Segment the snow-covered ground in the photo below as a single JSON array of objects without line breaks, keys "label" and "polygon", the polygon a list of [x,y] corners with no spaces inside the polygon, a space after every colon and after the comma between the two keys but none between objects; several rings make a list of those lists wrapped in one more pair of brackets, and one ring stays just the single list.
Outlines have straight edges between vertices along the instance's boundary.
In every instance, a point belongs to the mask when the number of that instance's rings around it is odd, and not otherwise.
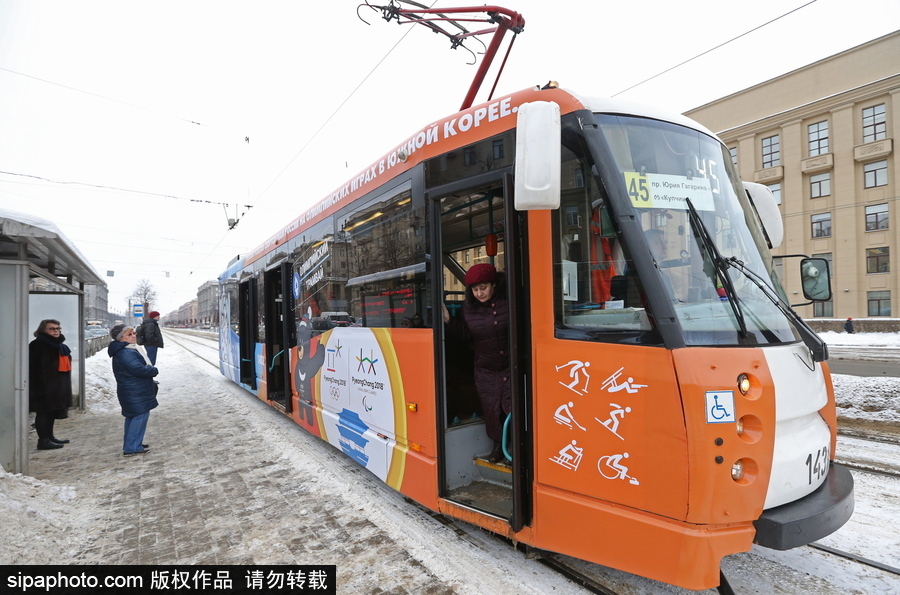
[{"label": "snow-covered ground", "polygon": [[[835,374],[833,379],[839,416],[846,421],[856,420],[881,424],[887,422],[891,424],[900,424],[900,377],[866,377]],[[845,333],[825,332],[819,334],[827,342],[832,357],[849,360],[862,360],[869,359],[877,354],[877,359],[892,362],[900,368],[900,333]]]},{"label": "snow-covered ground", "polygon": [[[480,593],[485,585],[496,585],[498,572],[516,577],[515,583],[524,577],[529,592],[581,592],[580,586],[560,589],[560,577],[527,559],[504,543],[495,543],[476,529],[462,539],[386,489],[376,489],[355,497],[348,489],[339,497],[362,498],[360,505],[384,518],[384,530],[404,539],[415,558],[437,576],[452,582],[458,593]],[[39,564],[49,560],[72,560],[83,542],[82,521],[97,512],[81,509],[77,486],[61,486],[0,470],[0,564]],[[900,577],[895,583],[881,571],[847,573],[844,579],[843,570],[853,564],[804,548],[782,553],[755,547],[752,552],[727,558],[722,567],[734,586],[751,586],[750,592],[807,592],[900,593]],[[856,475],[857,509],[848,527],[821,541],[826,545],[851,551],[893,566],[900,566],[900,499],[896,480],[865,475]],[[834,375],[834,384],[841,418],[891,427],[896,436],[900,431],[900,378],[868,378]],[[103,353],[86,361],[88,412],[119,412],[109,360]],[[898,446],[840,437],[837,458],[860,461],[868,467],[898,470]],[[821,333],[830,347],[847,349],[851,356],[867,350],[900,350],[900,337],[893,334],[865,334]],[[680,592],[633,576],[613,571],[604,574],[631,593]],[[198,369],[169,372],[168,383],[177,383],[179,374],[197,375]],[[807,574],[813,577],[828,576],[830,582],[823,586],[817,579],[804,583]],[[216,356],[211,346],[197,346],[198,353],[206,350],[208,358]],[[772,577],[773,568],[786,568],[784,575]],[[332,482],[322,482],[322,490],[333,489]],[[213,369],[208,370],[210,384],[216,382]],[[306,464],[301,453],[297,455],[296,464]],[[287,422],[283,431],[297,430]],[[265,420],[252,423],[272,424],[268,415]],[[386,502],[372,507],[373,499]],[[263,409],[248,407],[250,414]],[[322,493],[323,500],[335,495]],[[469,541],[457,546],[451,542]]]}]

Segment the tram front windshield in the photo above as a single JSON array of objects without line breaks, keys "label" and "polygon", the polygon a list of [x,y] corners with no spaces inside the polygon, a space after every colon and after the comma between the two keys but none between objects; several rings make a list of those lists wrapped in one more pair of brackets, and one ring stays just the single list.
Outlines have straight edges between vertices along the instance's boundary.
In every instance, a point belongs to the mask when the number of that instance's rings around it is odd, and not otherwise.
[{"label": "tram front windshield", "polygon": [[696,130],[660,121],[631,117],[598,114],[597,119],[617,179],[628,201],[614,201],[616,218],[629,214],[620,212],[624,207],[640,222],[642,238],[628,238],[632,251],[643,246],[652,259],[655,272],[661,277],[664,294],[649,296],[651,306],[665,299],[672,304],[687,345],[740,345],[791,342],[799,340],[791,323],[761,288],[736,266],[721,266],[720,257],[726,261],[733,257],[768,284],[771,294],[785,295],[771,264],[771,258],[756,217],[737,176],[729,154],[719,141]]}]

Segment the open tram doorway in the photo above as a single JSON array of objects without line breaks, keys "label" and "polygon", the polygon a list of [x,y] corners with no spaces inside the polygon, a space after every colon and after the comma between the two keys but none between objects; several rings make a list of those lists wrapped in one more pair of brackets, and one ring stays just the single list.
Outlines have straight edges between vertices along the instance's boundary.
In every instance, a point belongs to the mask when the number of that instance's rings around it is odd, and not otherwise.
[{"label": "open tram doorway", "polygon": [[[452,502],[510,522],[514,530],[519,530],[530,518],[530,437],[526,430],[530,408],[526,393],[528,369],[527,358],[529,335],[524,315],[526,307],[522,258],[524,237],[521,232],[520,215],[513,211],[511,203],[511,176],[496,172],[430,190],[434,220],[438,228],[433,236],[438,244],[434,253],[440,254],[440,274],[434,277],[442,302],[435,305],[435,321],[441,320],[445,307],[451,319],[438,334],[438,393],[442,411],[441,467],[442,471],[441,496]],[[472,337],[460,329],[466,295],[465,274],[475,264],[493,264],[504,280],[496,286],[509,304],[509,339],[501,349],[500,360],[508,363],[508,374],[503,375],[510,393],[510,415],[497,420],[506,461],[490,462],[487,457],[494,445],[494,439],[488,435],[488,422],[478,391],[483,375],[476,380],[476,353]]]},{"label": "open tram doorway", "polygon": [[252,277],[241,282],[239,288],[238,314],[240,371],[240,382],[253,390],[257,389],[255,365],[255,349],[259,326],[257,322],[258,313],[257,306],[257,279]]},{"label": "open tram doorway", "polygon": [[291,411],[289,351],[292,345],[291,336],[292,321],[284,314],[292,312],[291,305],[286,301],[291,299],[290,292],[286,294],[285,289],[289,282],[291,269],[290,263],[284,263],[278,267],[266,271],[264,277],[265,320],[266,322],[265,343],[266,363],[265,374],[267,386],[267,398],[277,403],[286,411]]}]

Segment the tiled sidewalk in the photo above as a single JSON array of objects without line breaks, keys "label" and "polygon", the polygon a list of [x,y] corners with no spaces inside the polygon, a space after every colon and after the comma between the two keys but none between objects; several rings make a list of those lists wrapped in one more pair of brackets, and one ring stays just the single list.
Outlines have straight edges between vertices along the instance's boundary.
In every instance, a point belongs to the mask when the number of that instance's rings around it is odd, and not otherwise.
[{"label": "tiled sidewalk", "polygon": [[[152,452],[125,458],[121,451],[123,417],[117,412],[70,413],[69,419],[57,421],[56,436],[72,440],[61,450],[31,452],[30,474],[38,479],[75,487],[78,500],[97,514],[87,531],[87,545],[67,563],[171,565],[176,564],[337,564],[339,593],[453,593],[453,588],[439,580],[366,516],[365,511],[338,504],[340,496],[329,497],[278,455],[240,414],[247,410],[233,401],[250,395],[216,395],[214,383],[189,352],[169,344],[160,359],[161,375],[160,407],[152,412],[145,439]],[[162,366],[198,366],[186,384],[172,389]]]}]

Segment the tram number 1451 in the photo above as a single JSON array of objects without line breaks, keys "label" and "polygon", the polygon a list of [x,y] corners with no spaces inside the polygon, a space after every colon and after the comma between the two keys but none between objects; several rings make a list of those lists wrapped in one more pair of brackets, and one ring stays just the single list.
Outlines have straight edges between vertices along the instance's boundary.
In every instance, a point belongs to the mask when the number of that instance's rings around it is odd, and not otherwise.
[{"label": "tram number 1451", "polygon": [[819,480],[825,476],[828,472],[829,460],[828,456],[829,450],[829,446],[824,446],[815,452],[808,455],[806,461],[808,472],[808,479],[810,485],[815,480]]}]

